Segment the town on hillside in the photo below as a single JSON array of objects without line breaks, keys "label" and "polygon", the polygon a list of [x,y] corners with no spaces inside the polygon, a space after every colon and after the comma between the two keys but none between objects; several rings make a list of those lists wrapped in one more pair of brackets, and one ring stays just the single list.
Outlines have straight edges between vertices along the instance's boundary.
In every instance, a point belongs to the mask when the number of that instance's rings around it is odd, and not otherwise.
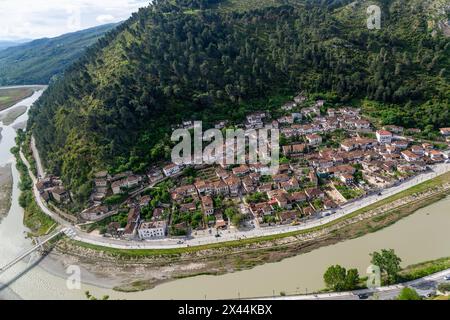
[{"label": "town on hillside", "polygon": [[[268,166],[247,164],[230,166],[214,165],[182,166],[168,163],[164,166],[150,168],[146,175],[138,175],[128,172],[112,175],[105,171],[96,173],[93,181],[94,191],[91,197],[91,205],[79,215],[78,219],[86,224],[88,232],[97,232],[106,237],[128,240],[147,240],[181,237],[220,236],[220,232],[242,231],[281,225],[296,225],[325,216],[334,214],[339,207],[398,184],[428,170],[430,165],[448,161],[448,144],[450,140],[450,128],[441,128],[442,141],[437,142],[417,140],[413,137],[421,131],[414,128],[407,129],[393,125],[377,128],[357,108],[331,105],[322,100],[312,101],[303,93],[278,108],[279,118],[266,111],[248,114],[244,123],[234,125],[247,129],[275,128],[281,131],[281,155],[279,173],[272,176],[264,174]],[[38,187],[44,200],[61,209],[70,205],[71,197],[57,177],[49,176],[39,182]],[[225,120],[215,125],[217,129],[225,129],[230,122]],[[193,128],[193,121],[184,121],[179,127]]]}]

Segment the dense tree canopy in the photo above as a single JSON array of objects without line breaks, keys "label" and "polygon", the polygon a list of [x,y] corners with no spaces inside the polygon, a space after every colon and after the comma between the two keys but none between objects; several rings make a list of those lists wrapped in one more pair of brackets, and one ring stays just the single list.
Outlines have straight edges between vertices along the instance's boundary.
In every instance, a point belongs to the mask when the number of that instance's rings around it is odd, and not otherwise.
[{"label": "dense tree canopy", "polygon": [[358,271],[355,269],[351,269],[347,271],[345,268],[339,265],[335,265],[328,268],[324,275],[324,280],[327,287],[332,290],[337,292],[342,291],[352,290],[356,289],[360,280]]},{"label": "dense tree canopy", "polygon": [[400,264],[402,260],[396,255],[393,249],[388,250],[384,249],[379,252],[375,252],[371,254],[372,260],[371,258],[371,263],[379,267],[381,272],[387,274],[388,279],[388,283],[395,283],[397,279],[399,273],[401,269],[401,265]]},{"label": "dense tree canopy", "polygon": [[351,1],[253,0],[183,0],[171,1],[161,0],[141,10],[102,39],[65,73],[64,77],[51,86],[31,111],[30,123],[45,162],[50,170],[60,175],[79,201],[83,201],[88,194],[92,172],[99,169],[143,171],[152,162],[163,159],[171,152],[167,144],[170,125],[193,119],[210,123],[221,119],[237,120],[270,98],[291,96],[300,90],[316,93],[331,93],[340,101],[351,102],[353,98],[366,98],[377,101],[390,108],[378,108],[377,113],[388,123],[435,128],[449,124],[448,40],[438,33],[434,38],[427,28],[426,11],[419,6],[406,6],[403,0],[384,1],[383,29],[372,31],[366,28],[365,6],[361,4],[345,5]]},{"label": "dense tree canopy", "polygon": [[397,300],[422,300],[419,294],[414,289],[407,287],[405,289],[404,287],[397,298]]}]

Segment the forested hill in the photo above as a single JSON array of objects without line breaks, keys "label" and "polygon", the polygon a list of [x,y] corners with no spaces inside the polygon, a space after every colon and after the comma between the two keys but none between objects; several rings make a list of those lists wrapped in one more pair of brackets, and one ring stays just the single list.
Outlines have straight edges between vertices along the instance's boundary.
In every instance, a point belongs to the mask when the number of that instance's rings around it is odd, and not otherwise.
[{"label": "forested hill", "polygon": [[116,26],[116,24],[109,24],[63,35],[55,38],[45,38],[32,41],[22,44],[17,44],[6,49],[0,51],[0,86],[10,85],[37,84],[48,84],[53,77],[59,74],[73,62],[80,57],[87,48],[94,43],[107,32]]},{"label": "forested hill", "polygon": [[[442,0],[427,1],[417,0],[352,1],[254,0],[161,0],[141,10],[101,40],[48,89],[31,112],[30,124],[45,161],[50,170],[60,175],[81,202],[92,188],[88,178],[98,169],[143,171],[152,162],[165,157],[170,150],[167,144],[171,126],[189,118],[211,122],[220,119],[240,119],[249,109],[269,107],[264,101],[282,101],[300,90],[326,94],[329,99],[351,102],[360,97],[379,102],[379,116],[395,123],[412,126],[437,128],[449,124],[449,42],[432,22],[439,18],[435,6],[442,7]],[[373,2],[383,7],[382,30],[368,30],[366,24],[366,9]]]}]

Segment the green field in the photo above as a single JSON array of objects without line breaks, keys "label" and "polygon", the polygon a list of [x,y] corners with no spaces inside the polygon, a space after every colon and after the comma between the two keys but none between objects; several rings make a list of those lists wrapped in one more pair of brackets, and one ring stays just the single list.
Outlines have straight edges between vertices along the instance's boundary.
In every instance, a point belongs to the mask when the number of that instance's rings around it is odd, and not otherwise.
[{"label": "green field", "polygon": [[36,88],[32,87],[26,88],[0,89],[0,111],[4,110],[11,107],[20,101],[32,95]]}]

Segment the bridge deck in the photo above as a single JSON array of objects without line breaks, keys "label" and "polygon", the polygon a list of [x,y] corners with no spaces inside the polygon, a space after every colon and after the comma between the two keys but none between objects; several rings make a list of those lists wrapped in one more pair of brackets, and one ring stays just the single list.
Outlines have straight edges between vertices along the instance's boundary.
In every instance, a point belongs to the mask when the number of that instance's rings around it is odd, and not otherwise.
[{"label": "bridge deck", "polygon": [[66,231],[67,230],[63,229],[55,233],[46,239],[35,246],[31,248],[24,253],[20,255],[7,264],[1,267],[0,270],[0,274],[4,273],[4,272],[12,267],[26,257],[34,252],[40,248],[46,243],[50,241]]}]

